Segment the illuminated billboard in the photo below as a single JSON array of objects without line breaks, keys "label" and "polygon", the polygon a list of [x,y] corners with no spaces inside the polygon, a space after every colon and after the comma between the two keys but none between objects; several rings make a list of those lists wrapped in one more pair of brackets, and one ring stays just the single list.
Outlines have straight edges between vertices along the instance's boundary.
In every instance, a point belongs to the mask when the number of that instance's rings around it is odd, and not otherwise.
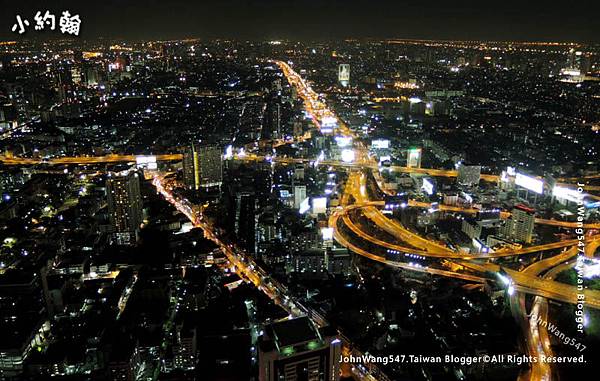
[{"label": "illuminated billboard", "polygon": [[371,143],[371,147],[375,149],[389,149],[390,145],[390,140],[386,139],[373,139]]},{"label": "illuminated billboard", "polygon": [[233,158],[233,147],[232,145],[228,145],[226,148],[225,153],[223,159],[225,159],[225,160]]},{"label": "illuminated billboard", "polygon": [[319,197],[317,198],[313,198],[312,201],[312,213],[314,214],[325,213],[327,208],[327,198],[325,197]]},{"label": "illuminated billboard", "polygon": [[140,155],[136,156],[136,167],[139,169],[143,169],[156,170],[157,168],[157,161],[156,156],[148,155]]},{"label": "illuminated billboard", "polygon": [[543,181],[530,176],[525,175],[520,173],[516,173],[515,184],[539,194],[543,194]]},{"label": "illuminated billboard", "polygon": [[579,192],[575,189],[574,189],[558,186],[554,186],[552,195],[558,198],[574,202],[578,202],[582,200],[584,194]]}]

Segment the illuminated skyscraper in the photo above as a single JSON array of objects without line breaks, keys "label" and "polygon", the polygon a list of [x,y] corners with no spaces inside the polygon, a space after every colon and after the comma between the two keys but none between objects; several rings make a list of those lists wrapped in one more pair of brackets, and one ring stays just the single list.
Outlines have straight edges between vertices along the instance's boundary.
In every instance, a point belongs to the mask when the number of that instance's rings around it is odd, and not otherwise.
[{"label": "illuminated skyscraper", "polygon": [[507,221],[503,231],[504,235],[512,239],[523,242],[528,243],[532,241],[533,232],[535,221],[534,213],[535,215],[535,210],[522,205],[518,205],[513,208],[511,216]]},{"label": "illuminated skyscraper", "polygon": [[184,183],[188,189],[198,190],[202,187],[206,188],[222,185],[222,156],[221,149],[215,145],[202,145],[197,147],[193,144],[184,150],[183,161],[183,177]]},{"label": "illuminated skyscraper", "polygon": [[338,74],[338,79],[341,85],[345,87],[348,86],[350,79],[350,65],[348,64],[341,64],[339,65]]},{"label": "illuminated skyscraper", "polygon": [[198,153],[193,144],[185,148],[183,155],[183,159],[182,163],[183,167],[183,179],[185,186],[189,189],[198,189],[199,185],[199,173],[198,169],[199,165],[198,157]]},{"label": "illuminated skyscraper", "polygon": [[127,172],[123,173],[110,173],[106,183],[106,188],[108,204],[108,209],[110,222],[113,228],[114,236],[117,243],[127,245],[135,242],[142,220],[142,207],[143,205],[140,190],[139,175],[135,172]]},{"label": "illuminated skyscraper", "polygon": [[569,69],[576,70],[580,71],[581,74],[585,74],[590,71],[591,65],[590,53],[587,53],[573,49],[570,49],[568,56],[567,68]]},{"label": "illuminated skyscraper", "polygon": [[275,139],[278,139],[282,137],[281,124],[281,105],[278,103],[274,103],[269,106],[267,111],[268,119],[268,124],[271,130],[270,132],[270,136]]},{"label": "illuminated skyscraper", "polygon": [[301,204],[307,197],[307,190],[305,185],[295,185],[294,188],[294,208],[299,209]]},{"label": "illuminated skyscraper", "polygon": [[407,153],[407,167],[412,168],[420,168],[421,166],[421,152],[422,152],[420,148],[412,148],[414,149],[409,149]]}]

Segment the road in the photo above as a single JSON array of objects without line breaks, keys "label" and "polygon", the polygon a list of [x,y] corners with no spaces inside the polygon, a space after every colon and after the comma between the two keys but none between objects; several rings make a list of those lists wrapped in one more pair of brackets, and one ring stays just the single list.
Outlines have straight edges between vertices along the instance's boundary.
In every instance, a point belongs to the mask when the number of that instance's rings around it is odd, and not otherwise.
[{"label": "road", "polygon": [[[146,156],[144,155],[112,154],[114,155],[88,156],[69,156],[46,158],[19,157],[0,155],[0,163],[11,166],[30,165],[83,165],[135,162],[137,156]],[[405,173],[415,173],[427,175],[434,177],[457,177],[457,171],[453,170],[396,166],[389,166],[387,170]],[[275,163],[286,164],[315,162],[315,160],[305,158],[271,157],[259,155],[244,155],[235,157],[236,160],[253,161],[263,161],[268,160]],[[368,168],[378,170],[380,166],[376,163],[354,162],[347,162],[331,160],[318,161],[318,165],[362,169]],[[310,139],[310,134],[293,139],[268,141],[268,146],[279,147],[284,145],[302,142]],[[154,155],[157,161],[181,161],[184,155],[177,153]],[[482,174],[480,179],[490,182],[499,182],[499,176],[492,174]],[[337,130],[342,131],[348,136],[352,136],[344,122],[338,121]],[[586,185],[585,191],[600,191],[600,186]],[[559,183],[559,185],[571,188],[577,188],[574,183]]]},{"label": "road", "polygon": [[[525,338],[525,344],[528,355],[539,359],[542,355],[547,357],[553,355],[548,335],[547,330],[543,325],[538,324],[538,318],[542,320],[547,321],[548,306],[547,299],[539,296],[535,296],[530,316],[526,309],[526,298],[524,293],[516,292],[511,295],[509,299],[512,313],[522,330]],[[537,276],[563,262],[567,261],[577,255],[577,247],[572,247],[558,255],[536,262],[524,269],[522,273],[532,276]],[[539,361],[536,363],[532,363],[529,372],[523,372],[518,379],[522,380],[551,381],[553,374],[553,368],[552,364]],[[546,276],[545,279],[551,279]]]}]

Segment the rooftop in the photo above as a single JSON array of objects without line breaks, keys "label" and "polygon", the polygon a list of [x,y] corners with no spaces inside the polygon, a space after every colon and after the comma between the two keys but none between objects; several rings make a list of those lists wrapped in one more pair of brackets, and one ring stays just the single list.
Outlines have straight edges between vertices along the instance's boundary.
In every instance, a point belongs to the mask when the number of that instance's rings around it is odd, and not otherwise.
[{"label": "rooftop", "polygon": [[295,345],[314,340],[320,340],[320,335],[308,317],[301,317],[295,319],[287,320],[275,323],[271,325],[271,330],[272,328],[274,338],[279,348]]}]

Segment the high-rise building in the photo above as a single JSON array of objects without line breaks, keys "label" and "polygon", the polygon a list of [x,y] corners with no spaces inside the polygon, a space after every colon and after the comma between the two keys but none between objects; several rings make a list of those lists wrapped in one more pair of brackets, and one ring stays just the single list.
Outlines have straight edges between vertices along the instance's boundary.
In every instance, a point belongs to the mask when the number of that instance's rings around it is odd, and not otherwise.
[{"label": "high-rise building", "polygon": [[568,61],[567,65],[569,69],[578,70],[581,74],[585,74],[590,71],[591,63],[590,54],[585,52],[575,50],[570,48],[568,56]]},{"label": "high-rise building", "polygon": [[235,232],[241,243],[241,246],[249,252],[254,252],[255,248],[256,217],[257,201],[254,193],[244,191],[236,194]]},{"label": "high-rise building", "polygon": [[177,327],[177,341],[174,347],[174,358],[173,363],[175,368],[187,370],[194,369],[196,358],[196,328],[189,326],[185,323]]},{"label": "high-rise building", "polygon": [[407,167],[412,168],[420,168],[421,166],[421,154],[422,152],[420,148],[412,148],[414,149],[409,149],[407,153]]},{"label": "high-rise building", "polygon": [[346,86],[348,86],[350,79],[350,65],[348,64],[341,64],[339,65],[338,74],[338,79],[341,85],[345,87]]},{"label": "high-rise building", "polygon": [[513,208],[511,216],[506,222],[503,232],[505,236],[518,241],[529,243],[532,241],[533,232],[535,221],[535,210],[523,205],[518,205]]},{"label": "high-rise building", "polygon": [[222,154],[220,148],[215,145],[204,145],[196,146],[192,144],[185,149],[183,157],[183,177],[184,183],[188,189],[199,190],[201,187],[206,188],[222,185]]},{"label": "high-rise building", "polygon": [[183,169],[183,181],[185,185],[188,189],[199,189],[199,172],[198,170],[199,166],[198,153],[195,148],[194,144],[193,144],[185,148],[183,155],[182,165]]},{"label": "high-rise building", "polygon": [[335,335],[325,331],[327,328],[321,331],[317,329],[307,316],[271,324],[265,328],[265,334],[261,338],[259,345],[259,381],[295,381],[299,380],[316,381],[338,381],[340,377],[340,367],[339,360],[341,352],[341,342]]},{"label": "high-rise building", "polygon": [[481,173],[481,166],[473,165],[465,165],[461,164],[458,168],[458,173],[457,180],[459,184],[470,186],[479,184]]},{"label": "high-rise building", "polygon": [[82,72],[80,67],[78,66],[74,66],[70,68],[71,76],[71,77],[74,84],[80,84],[82,81]]},{"label": "high-rise building", "polygon": [[195,148],[194,144],[193,144],[185,148],[183,155],[182,165],[183,169],[183,181],[185,185],[188,189],[198,189],[199,185],[199,172],[198,170],[199,166],[198,153]]},{"label": "high-rise building", "polygon": [[115,238],[118,244],[131,244],[135,242],[142,220],[142,209],[143,205],[140,190],[139,173],[131,171],[120,173],[110,173],[106,183],[106,188],[108,203],[108,209],[110,222],[112,226]]},{"label": "high-rise building", "polygon": [[304,130],[302,122],[298,121],[295,121],[293,124],[293,134],[296,138],[301,136],[304,134]]},{"label": "high-rise building", "polygon": [[97,86],[100,81],[98,68],[94,66],[88,66],[84,67],[83,75],[85,79],[85,84],[88,86]]},{"label": "high-rise building", "polygon": [[305,173],[305,169],[304,164],[298,163],[297,163],[294,168],[294,173],[293,177],[294,181],[304,181]]},{"label": "high-rise building", "polygon": [[281,124],[281,106],[278,102],[270,105],[268,112],[269,123],[271,130],[271,138],[278,139],[282,137]]},{"label": "high-rise building", "polygon": [[307,193],[306,186],[304,185],[295,185],[294,188],[294,207],[295,209],[299,209],[301,204],[307,197]]}]

